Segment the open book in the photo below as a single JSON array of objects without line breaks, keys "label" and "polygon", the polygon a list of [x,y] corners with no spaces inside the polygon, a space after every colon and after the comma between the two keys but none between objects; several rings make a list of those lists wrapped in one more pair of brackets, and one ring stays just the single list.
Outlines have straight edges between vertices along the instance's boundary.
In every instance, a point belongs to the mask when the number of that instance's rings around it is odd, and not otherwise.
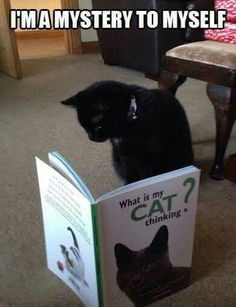
[{"label": "open book", "polygon": [[133,183],[114,190],[94,200],[93,196],[73,167],[57,152],[51,152],[49,156],[49,166],[36,157],[36,160],[43,215],[47,262],[48,268],[69,286],[79,297],[86,306],[120,306],[147,305],[184,288],[188,285],[191,265],[200,171],[192,165],[181,169]]}]

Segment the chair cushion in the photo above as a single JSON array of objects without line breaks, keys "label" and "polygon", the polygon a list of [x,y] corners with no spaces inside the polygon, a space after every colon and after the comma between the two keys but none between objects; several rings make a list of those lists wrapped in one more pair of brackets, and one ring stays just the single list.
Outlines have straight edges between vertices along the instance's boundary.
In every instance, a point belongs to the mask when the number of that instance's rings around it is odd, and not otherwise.
[{"label": "chair cushion", "polygon": [[225,28],[223,29],[213,29],[205,30],[205,38],[209,40],[213,40],[216,41],[229,43],[236,44],[236,23],[228,22],[225,23]]},{"label": "chair cushion", "polygon": [[189,61],[193,61],[195,62],[224,67],[230,69],[236,69],[236,44],[231,44],[213,41],[207,41],[193,42],[195,43],[186,44],[176,47],[170,50],[166,54],[166,56],[169,57],[181,59]]}]

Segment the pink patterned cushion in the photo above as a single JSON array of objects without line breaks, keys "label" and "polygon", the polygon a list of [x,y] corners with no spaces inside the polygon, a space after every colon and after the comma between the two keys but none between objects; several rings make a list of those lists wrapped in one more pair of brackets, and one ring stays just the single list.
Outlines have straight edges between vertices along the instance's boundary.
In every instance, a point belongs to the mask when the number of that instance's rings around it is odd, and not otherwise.
[{"label": "pink patterned cushion", "polygon": [[236,23],[228,22],[225,23],[225,27],[226,28],[222,29],[205,30],[205,38],[209,40],[213,40],[216,41],[229,43],[236,44]]},{"label": "pink patterned cushion", "polygon": [[228,21],[232,21],[236,22],[236,0],[215,0],[215,9],[217,10],[222,9],[226,9],[227,11],[227,19]]}]

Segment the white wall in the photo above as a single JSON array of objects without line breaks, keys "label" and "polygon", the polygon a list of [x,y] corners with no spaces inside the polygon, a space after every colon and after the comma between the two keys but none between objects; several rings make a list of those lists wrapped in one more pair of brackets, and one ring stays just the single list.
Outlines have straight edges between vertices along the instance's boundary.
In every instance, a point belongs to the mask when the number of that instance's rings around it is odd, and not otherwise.
[{"label": "white wall", "polygon": [[[82,42],[85,42],[98,41],[97,33],[96,30],[92,29],[84,30],[82,28],[81,33],[81,38]],[[92,9],[92,4],[91,0],[79,0],[79,3],[80,9]]]}]

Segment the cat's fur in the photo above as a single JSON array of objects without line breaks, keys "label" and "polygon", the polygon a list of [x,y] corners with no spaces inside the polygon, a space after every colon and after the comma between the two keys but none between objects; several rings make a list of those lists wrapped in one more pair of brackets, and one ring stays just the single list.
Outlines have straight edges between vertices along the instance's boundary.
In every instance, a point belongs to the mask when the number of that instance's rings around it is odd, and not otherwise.
[{"label": "cat's fur", "polygon": [[162,226],[157,232],[151,244],[142,250],[136,251],[131,250],[123,244],[116,244],[114,249],[118,271],[117,272],[117,283],[119,287],[130,299],[136,306],[144,306],[173,293],[188,285],[189,275],[190,269],[186,267],[173,267],[170,261],[168,251],[168,229],[166,226]]},{"label": "cat's fur", "polygon": [[64,265],[70,274],[70,280],[79,291],[79,285],[75,280],[75,279],[84,285],[88,287],[88,285],[84,277],[85,277],[85,269],[83,260],[81,256],[80,249],[74,231],[69,227],[66,229],[71,232],[73,240],[73,246],[71,246],[68,250],[64,245],[60,245],[61,251],[64,257],[65,263]]},{"label": "cat's fur", "polygon": [[[185,113],[180,104],[175,97],[168,92],[155,89],[153,90],[134,85],[127,85],[119,82],[111,81],[102,81],[94,84],[70,98],[62,103],[76,108],[78,119],[80,123],[86,131],[90,139],[97,142],[103,142],[109,138],[113,146],[113,159],[115,168],[119,175],[128,183],[177,169],[189,165],[193,163],[193,154],[189,127]],[[137,108],[135,112],[130,112],[132,98],[136,103]]]}]

